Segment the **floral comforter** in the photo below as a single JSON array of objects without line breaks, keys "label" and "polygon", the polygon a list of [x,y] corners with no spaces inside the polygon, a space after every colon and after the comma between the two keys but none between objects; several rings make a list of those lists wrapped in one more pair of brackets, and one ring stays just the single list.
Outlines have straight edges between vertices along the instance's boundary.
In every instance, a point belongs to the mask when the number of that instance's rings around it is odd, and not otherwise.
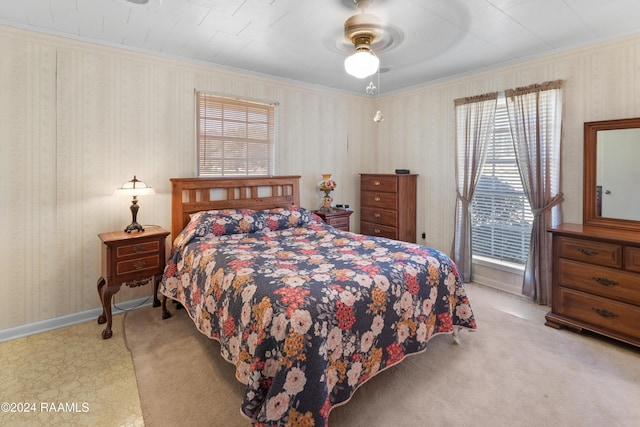
[{"label": "floral comforter", "polygon": [[189,224],[177,238],[160,287],[163,294],[183,304],[199,331],[221,343],[221,355],[236,366],[236,378],[247,386],[241,412],[257,425],[326,426],[331,408],[348,400],[359,386],[382,370],[400,362],[406,355],[424,350],[429,339],[437,333],[451,333],[454,325],[475,329],[475,320],[456,267],[444,253],[423,246],[340,231],[324,224],[319,218],[303,208],[293,207],[266,211],[237,210],[201,212],[192,216]]}]

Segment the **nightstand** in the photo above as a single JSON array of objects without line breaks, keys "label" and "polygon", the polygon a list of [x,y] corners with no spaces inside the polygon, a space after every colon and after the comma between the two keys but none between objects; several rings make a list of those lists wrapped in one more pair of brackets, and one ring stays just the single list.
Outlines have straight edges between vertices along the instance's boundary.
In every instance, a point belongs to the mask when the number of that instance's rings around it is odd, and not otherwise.
[{"label": "nightstand", "polygon": [[350,231],[350,225],[349,218],[354,211],[342,209],[332,209],[334,208],[326,210],[317,210],[312,212],[322,218],[325,223],[343,231]]},{"label": "nightstand", "polygon": [[102,276],[98,279],[97,288],[103,308],[102,313],[98,318],[98,324],[108,323],[102,333],[102,339],[109,339],[112,335],[112,313],[111,304],[112,296],[118,292],[122,284],[131,287],[135,287],[147,284],[151,279],[154,287],[153,307],[161,305],[157,297],[158,279],[163,273],[166,259],[165,244],[166,238],[170,233],[162,228],[155,226],[148,226],[143,232],[129,233],[122,231],[116,231],[99,234],[102,244]]}]

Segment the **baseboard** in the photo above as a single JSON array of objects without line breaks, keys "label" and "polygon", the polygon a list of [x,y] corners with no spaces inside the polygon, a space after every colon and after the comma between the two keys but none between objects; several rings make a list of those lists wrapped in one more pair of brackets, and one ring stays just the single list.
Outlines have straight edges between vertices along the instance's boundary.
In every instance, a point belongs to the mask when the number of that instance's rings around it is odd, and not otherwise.
[{"label": "baseboard", "polygon": [[[56,329],[92,320],[96,321],[98,316],[103,312],[101,308],[94,309],[37,322],[6,329],[0,331],[0,342],[6,341]],[[152,297],[149,296],[119,303],[112,308],[112,314],[116,314],[124,312],[140,307],[147,306],[152,304]]]}]

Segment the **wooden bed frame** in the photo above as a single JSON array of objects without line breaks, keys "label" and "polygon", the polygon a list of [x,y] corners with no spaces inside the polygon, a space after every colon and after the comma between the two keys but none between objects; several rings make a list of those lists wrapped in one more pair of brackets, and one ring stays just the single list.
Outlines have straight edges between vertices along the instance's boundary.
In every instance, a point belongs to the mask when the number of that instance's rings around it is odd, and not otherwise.
[{"label": "wooden bed frame", "polygon": [[266,177],[235,177],[213,178],[171,178],[172,188],[172,220],[171,235],[172,242],[189,222],[190,215],[199,211],[225,209],[244,208],[258,210],[295,205],[300,206],[299,180],[301,176],[270,176]]}]

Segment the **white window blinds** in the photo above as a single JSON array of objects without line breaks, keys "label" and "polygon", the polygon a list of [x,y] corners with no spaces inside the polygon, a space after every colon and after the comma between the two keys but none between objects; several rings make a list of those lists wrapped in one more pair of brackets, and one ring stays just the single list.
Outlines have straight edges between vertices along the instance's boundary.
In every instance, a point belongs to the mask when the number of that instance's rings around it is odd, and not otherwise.
[{"label": "white window blinds", "polygon": [[196,100],[197,176],[264,176],[274,174],[273,157],[275,133],[274,126],[274,107],[270,105],[221,97],[203,92],[196,91]]},{"label": "white window blinds", "polygon": [[528,255],[533,217],[529,204],[525,196],[517,164],[511,135],[508,114],[504,94],[500,93],[496,109],[494,136],[488,147],[485,163],[471,203],[472,229],[472,252],[474,256],[478,255],[521,264],[525,264]]}]

